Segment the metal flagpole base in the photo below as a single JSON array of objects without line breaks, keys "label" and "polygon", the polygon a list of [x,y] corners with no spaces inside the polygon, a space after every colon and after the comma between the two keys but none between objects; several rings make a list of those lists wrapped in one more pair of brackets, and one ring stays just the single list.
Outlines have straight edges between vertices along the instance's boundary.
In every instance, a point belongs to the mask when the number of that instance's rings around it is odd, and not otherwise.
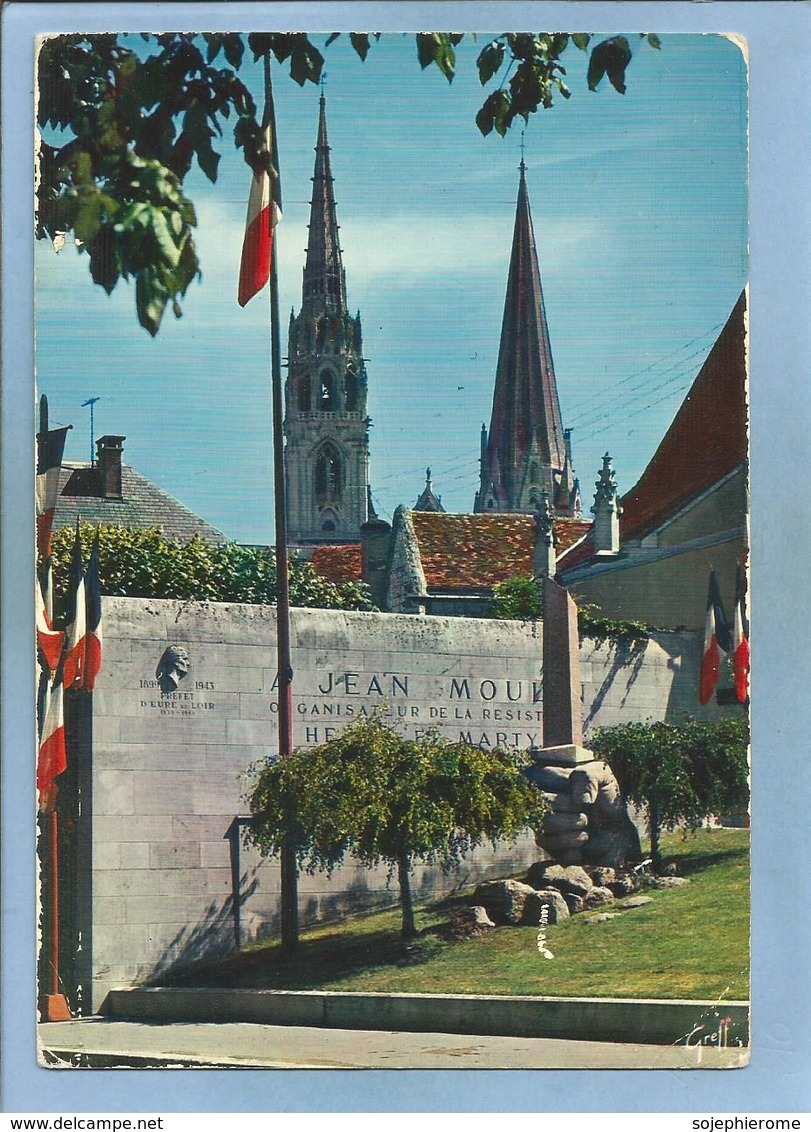
[{"label": "metal flagpole base", "polygon": [[66,996],[62,994],[48,994],[39,996],[38,1005],[41,1022],[56,1022],[73,1020]]}]

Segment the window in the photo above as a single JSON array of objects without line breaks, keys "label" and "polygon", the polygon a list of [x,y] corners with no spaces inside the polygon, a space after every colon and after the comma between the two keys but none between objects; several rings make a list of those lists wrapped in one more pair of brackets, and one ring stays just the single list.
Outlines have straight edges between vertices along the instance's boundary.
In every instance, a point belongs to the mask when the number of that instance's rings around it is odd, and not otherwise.
[{"label": "window", "polygon": [[320,375],[320,402],[319,407],[320,411],[334,411],[335,407],[335,379],[333,373],[327,369],[323,369]]},{"label": "window", "polygon": [[299,412],[310,412],[311,408],[311,385],[309,377],[304,377],[299,380],[297,388],[297,400]]},{"label": "window", "polygon": [[334,445],[327,443],[321,450],[316,460],[315,471],[315,491],[316,503],[321,506],[340,501],[342,493],[342,468],[340,455]]}]

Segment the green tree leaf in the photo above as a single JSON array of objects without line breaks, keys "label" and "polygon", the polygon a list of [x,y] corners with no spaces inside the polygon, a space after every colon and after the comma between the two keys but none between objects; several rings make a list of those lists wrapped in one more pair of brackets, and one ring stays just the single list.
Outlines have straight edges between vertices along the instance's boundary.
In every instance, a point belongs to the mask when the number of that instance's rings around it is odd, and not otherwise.
[{"label": "green tree leaf", "polygon": [[154,337],[158,332],[165,307],[169,297],[168,292],[161,279],[158,270],[152,266],[146,266],[136,275],[136,308],[139,323]]},{"label": "green tree leaf", "polygon": [[350,41],[355,51],[362,61],[365,61],[370,47],[370,37],[368,34],[354,33],[350,33]]},{"label": "green tree leaf", "polygon": [[75,238],[86,244],[91,244],[100,230],[104,213],[103,203],[98,190],[88,188],[80,194],[73,224]]},{"label": "green tree leaf", "polygon": [[506,48],[504,43],[499,40],[494,40],[484,48],[477,59],[480,83],[484,85],[491,80],[501,67],[504,61]]},{"label": "green tree leaf", "polygon": [[625,73],[633,55],[626,37],[618,36],[602,41],[593,49],[590,59],[587,77],[589,89],[595,91],[604,75],[608,75],[611,84],[621,95],[626,92]]}]

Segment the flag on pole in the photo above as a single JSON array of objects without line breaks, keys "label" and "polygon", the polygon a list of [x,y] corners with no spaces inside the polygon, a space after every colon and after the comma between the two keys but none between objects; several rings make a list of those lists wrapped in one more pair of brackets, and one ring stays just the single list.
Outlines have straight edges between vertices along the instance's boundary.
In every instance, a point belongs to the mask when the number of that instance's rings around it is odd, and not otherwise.
[{"label": "flag on pole", "polygon": [[705,640],[700,675],[699,701],[703,705],[708,703],[713,694],[720,675],[720,650],[730,651],[731,637],[728,624],[722,606],[720,592],[714,570],[710,572],[705,628]]},{"label": "flag on pole", "polygon": [[86,633],[85,662],[83,678],[83,685],[88,692],[92,692],[102,666],[101,591],[99,561],[99,535],[97,531],[95,536],[85,577],[86,615]]},{"label": "flag on pole", "polygon": [[54,514],[58,495],[59,478],[68,427],[59,429],[40,431],[37,435],[36,511],[37,533],[37,553],[45,559],[50,555],[51,538]]},{"label": "flag on pole", "polygon": [[84,672],[86,648],[86,610],[85,587],[78,519],[72,557],[71,572],[68,594],[68,610],[66,620],[66,636],[64,670],[64,688],[71,688],[81,686]]},{"label": "flag on pole", "polygon": [[50,616],[39,578],[35,577],[35,599],[37,646],[45,661],[51,674],[56,672],[61,658],[65,637],[64,632],[53,630]]},{"label": "flag on pole", "polygon": [[739,562],[737,566],[736,580],[735,609],[733,631],[733,663],[736,692],[739,702],[746,702],[749,692],[750,652],[749,641],[749,625],[745,610],[746,590],[746,578],[743,566]]},{"label": "flag on pole", "polygon": [[269,281],[272,250],[273,230],[282,217],[281,209],[274,197],[274,172],[270,163],[273,151],[270,125],[266,125],[264,131],[267,160],[265,167],[254,170],[251,184],[241,258],[238,297],[239,306],[244,307]]},{"label": "flag on pole", "polygon": [[64,719],[63,693],[64,689],[62,668],[59,668],[52,684],[49,680],[46,691],[37,764],[37,787],[39,794],[39,804],[41,812],[51,812],[55,803],[57,791],[56,778],[66,770],[67,764]]}]

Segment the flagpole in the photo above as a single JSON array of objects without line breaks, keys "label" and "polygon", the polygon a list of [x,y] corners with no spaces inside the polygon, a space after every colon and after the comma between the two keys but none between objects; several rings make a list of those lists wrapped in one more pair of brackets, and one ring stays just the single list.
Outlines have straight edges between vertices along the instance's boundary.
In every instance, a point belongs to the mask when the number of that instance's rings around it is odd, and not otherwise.
[{"label": "flagpole", "polygon": [[47,988],[39,995],[39,1009],[41,1022],[54,1022],[72,1020],[72,1015],[66,996],[60,991],[60,947],[59,834],[58,816],[53,799],[49,799],[50,811],[42,816],[41,828],[47,843],[47,855],[43,853],[43,866],[47,862],[48,893],[47,908],[47,974],[45,980]]},{"label": "flagpole", "polygon": [[[40,826],[46,845],[46,851],[42,855],[40,865],[48,897],[44,918],[46,922],[47,963],[46,987],[41,990],[38,1002],[41,1022],[69,1021],[72,1017],[66,996],[61,993],[59,973],[60,964],[59,851],[59,835],[58,816],[53,799],[49,799],[50,811],[42,816]],[[49,430],[47,397],[43,394],[40,400],[40,416],[38,440],[41,435],[44,441]],[[50,544],[43,551],[42,571],[50,574]],[[44,724],[44,718],[39,722],[38,733],[41,743]],[[43,674],[45,681],[51,681],[51,673]],[[52,617],[52,609],[47,613]]]},{"label": "flagpole", "polygon": [[[274,237],[271,247],[270,284],[269,288],[271,333],[272,421],[275,498],[275,540],[277,587],[277,644],[278,754],[283,758],[293,752],[292,717],[292,681],[288,553],[286,523],[286,499],[283,443],[283,413],[277,254],[277,241]],[[298,893],[295,845],[285,844],[281,854],[281,941],[283,951],[294,951],[298,945]],[[265,108],[266,121],[271,127],[271,176],[272,202],[281,207],[277,136],[272,88],[270,51],[264,55]],[[268,215],[268,223],[273,224],[273,210],[272,206]]]}]

